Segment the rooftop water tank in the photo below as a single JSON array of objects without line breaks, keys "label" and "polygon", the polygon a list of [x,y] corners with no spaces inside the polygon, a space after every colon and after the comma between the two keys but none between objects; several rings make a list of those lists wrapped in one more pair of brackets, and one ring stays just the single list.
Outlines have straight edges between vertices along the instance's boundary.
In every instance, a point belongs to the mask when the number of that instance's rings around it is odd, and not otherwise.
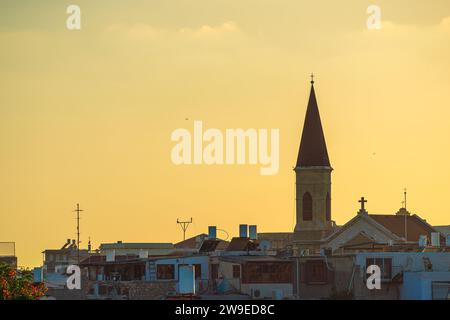
[{"label": "rooftop water tank", "polygon": [[249,228],[249,238],[252,240],[257,240],[257,226],[255,225],[250,225]]},{"label": "rooftop water tank", "polygon": [[208,239],[216,239],[217,237],[217,230],[216,226],[209,226],[208,229]]},{"label": "rooftop water tank", "polygon": [[239,237],[242,238],[247,238],[248,236],[248,231],[247,233],[248,225],[246,224],[240,224],[239,227]]}]

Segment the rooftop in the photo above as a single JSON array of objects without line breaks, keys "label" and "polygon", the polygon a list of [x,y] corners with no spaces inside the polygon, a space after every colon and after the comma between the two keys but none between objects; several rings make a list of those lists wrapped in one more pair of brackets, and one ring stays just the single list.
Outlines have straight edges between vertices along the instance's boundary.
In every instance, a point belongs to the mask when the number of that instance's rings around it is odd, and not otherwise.
[{"label": "rooftop", "polygon": [[229,244],[226,250],[227,251],[241,251],[256,250],[257,246],[257,244],[248,238],[234,237]]},{"label": "rooftop", "polygon": [[174,247],[175,246],[171,243],[126,243],[119,242],[115,243],[109,243],[101,244],[100,246],[100,250],[117,249],[173,249]]},{"label": "rooftop", "polygon": [[238,256],[221,256],[220,259],[224,261],[235,262],[245,262],[243,263],[250,262],[291,262],[291,260],[279,258],[274,256],[260,255],[240,255]]},{"label": "rooftop", "polygon": [[411,215],[399,215],[377,214],[369,214],[369,217],[389,230],[396,235],[403,238],[405,237],[405,221],[406,219],[407,233],[407,241],[412,241],[417,242],[421,235],[426,235],[431,238],[431,232],[438,232],[434,228],[425,221],[415,214]]}]

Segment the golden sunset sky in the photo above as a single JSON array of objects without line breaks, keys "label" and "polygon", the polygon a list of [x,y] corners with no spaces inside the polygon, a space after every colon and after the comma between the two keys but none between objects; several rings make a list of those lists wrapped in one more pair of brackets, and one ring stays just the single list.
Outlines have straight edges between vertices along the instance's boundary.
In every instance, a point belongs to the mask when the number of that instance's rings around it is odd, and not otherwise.
[{"label": "golden sunset sky", "polygon": [[[84,248],[90,235],[95,248],[103,242],[177,242],[183,238],[175,219],[194,219],[187,236],[207,232],[207,225],[216,225],[236,237],[239,223],[257,224],[260,232],[292,231],[294,226],[294,167],[297,155],[310,86],[310,72],[316,73],[316,92],[332,167],[332,219],[342,225],[357,213],[359,197],[366,196],[369,213],[395,213],[401,206],[404,186],[408,188],[408,209],[435,225],[449,225],[450,154],[450,2],[446,0],[325,1],[279,0],[194,0],[114,1],[110,0],[36,1],[1,0],[0,10],[0,241],[15,241],[20,266],[40,266],[44,249],[59,248],[67,238],[76,238],[75,206],[78,201],[82,207],[81,238]],[[209,166],[176,166],[171,161],[171,132],[179,127],[193,130],[193,120],[202,120],[205,128],[280,128],[280,169],[276,176],[259,175],[259,165]],[[68,31],[66,7],[75,3],[81,7],[81,31]],[[382,30],[367,30],[367,7],[372,4],[381,6]]]}]

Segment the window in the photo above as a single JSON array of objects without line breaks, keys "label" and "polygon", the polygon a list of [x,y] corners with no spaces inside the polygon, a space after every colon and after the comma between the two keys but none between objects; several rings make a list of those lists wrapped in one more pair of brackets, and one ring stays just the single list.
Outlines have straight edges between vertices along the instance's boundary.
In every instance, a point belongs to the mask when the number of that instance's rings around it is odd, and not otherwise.
[{"label": "window", "polygon": [[292,283],[293,277],[293,266],[291,262],[249,262],[243,265],[242,272],[242,283]]},{"label": "window", "polygon": [[368,266],[372,265],[376,265],[380,267],[381,273],[381,280],[391,280],[392,278],[392,258],[366,258],[366,271]]},{"label": "window", "polygon": [[233,265],[233,278],[240,278],[240,265]]},{"label": "window", "polygon": [[306,192],[303,196],[303,220],[306,221],[311,221],[312,219],[312,209],[313,203],[312,198],[309,192]]},{"label": "window", "polygon": [[306,262],[306,282],[309,284],[323,284],[327,283],[327,268],[325,262],[322,260],[311,260]]},{"label": "window", "polygon": [[160,280],[171,280],[175,278],[175,266],[172,264],[158,264],[157,267],[157,279]]},{"label": "window", "polygon": [[432,293],[432,300],[447,300],[449,299],[450,287],[450,281],[432,281],[431,285]]},{"label": "window", "polygon": [[219,277],[219,264],[211,264],[211,279],[218,279]]},{"label": "window", "polygon": [[331,221],[331,201],[329,193],[327,193],[326,198],[326,221]]}]

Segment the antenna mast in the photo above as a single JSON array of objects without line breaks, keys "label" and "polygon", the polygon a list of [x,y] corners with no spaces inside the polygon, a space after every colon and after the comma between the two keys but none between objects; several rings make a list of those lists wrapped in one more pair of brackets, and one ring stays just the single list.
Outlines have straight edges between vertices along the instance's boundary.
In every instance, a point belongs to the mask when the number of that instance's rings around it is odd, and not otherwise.
[{"label": "antenna mast", "polygon": [[189,221],[179,221],[179,219],[177,219],[177,224],[181,224],[180,225],[183,231],[183,240],[185,240],[185,236],[187,228],[189,227],[189,223],[190,224],[193,222],[192,217],[191,217]]},{"label": "antenna mast", "polygon": [[78,266],[80,262],[80,250],[79,252],[80,244],[80,212],[84,211],[82,210],[81,210],[79,205],[77,202],[77,206],[75,210],[73,211],[77,213],[77,250],[77,256]]},{"label": "antenna mast", "polygon": [[407,190],[408,189],[404,188],[404,201],[405,217],[405,242],[407,242],[407,215],[408,217],[407,210]]},{"label": "antenna mast", "polygon": [[407,190],[408,189],[404,188],[404,208],[407,209]]}]

